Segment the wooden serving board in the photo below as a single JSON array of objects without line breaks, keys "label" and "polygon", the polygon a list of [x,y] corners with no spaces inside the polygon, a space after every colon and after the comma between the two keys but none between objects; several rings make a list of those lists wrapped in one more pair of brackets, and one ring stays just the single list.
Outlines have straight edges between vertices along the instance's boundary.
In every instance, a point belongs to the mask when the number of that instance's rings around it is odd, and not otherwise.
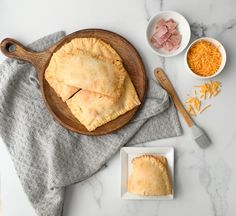
[{"label": "wooden serving board", "polygon": [[80,37],[93,37],[101,39],[113,47],[123,59],[124,66],[129,74],[134,85],[140,100],[143,104],[147,85],[147,80],[144,65],[140,56],[135,48],[124,38],[116,33],[100,29],[85,29],[72,33],[64,38],[44,52],[32,52],[26,48],[16,40],[8,38],[4,39],[1,43],[1,50],[6,56],[27,61],[33,64],[36,68],[43,98],[48,109],[56,121],[66,128],[72,131],[87,135],[104,135],[115,131],[126,125],[133,117],[139,107],[137,107],[122,115],[116,119],[105,124],[90,132],[73,116],[66,104],[58,97],[53,89],[49,85],[44,76],[45,71],[50,61],[52,54],[65,44],[71,41],[72,39]]}]

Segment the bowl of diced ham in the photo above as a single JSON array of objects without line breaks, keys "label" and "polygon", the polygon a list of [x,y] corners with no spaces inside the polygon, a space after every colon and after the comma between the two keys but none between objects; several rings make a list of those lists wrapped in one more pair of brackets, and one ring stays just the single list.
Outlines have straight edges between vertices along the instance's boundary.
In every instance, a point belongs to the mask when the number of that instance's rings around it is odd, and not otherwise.
[{"label": "bowl of diced ham", "polygon": [[146,33],[146,37],[149,45],[154,52],[161,56],[165,57],[169,57],[174,56],[182,52],[187,46],[189,42],[191,36],[191,32],[189,24],[185,17],[178,13],[173,11],[161,11],[150,19],[147,29]]}]

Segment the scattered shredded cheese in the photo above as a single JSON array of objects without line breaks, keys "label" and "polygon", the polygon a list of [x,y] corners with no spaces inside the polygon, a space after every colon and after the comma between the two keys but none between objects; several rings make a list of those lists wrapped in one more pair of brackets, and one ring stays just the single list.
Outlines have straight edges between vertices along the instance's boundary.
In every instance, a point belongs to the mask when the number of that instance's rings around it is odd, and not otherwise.
[{"label": "scattered shredded cheese", "polygon": [[211,81],[212,91],[212,93],[215,97],[221,90],[218,88],[222,86],[221,83],[222,82],[215,81]]},{"label": "scattered shredded cheese", "polygon": [[200,88],[200,98],[202,99],[206,99],[208,95],[209,98],[211,98],[213,94],[215,97],[220,91],[219,87],[221,87],[221,83],[218,81],[211,81],[208,83],[204,83],[203,85],[199,86],[193,86],[196,88]]},{"label": "scattered shredded cheese", "polygon": [[193,98],[189,98],[187,101],[187,103],[192,104],[196,110],[197,111],[201,110],[200,109],[201,102],[200,101],[197,97],[191,97]]},{"label": "scattered shredded cheese", "polygon": [[211,106],[211,104],[209,104],[206,106],[199,112],[200,114],[205,111],[205,110]]},{"label": "scattered shredded cheese", "polygon": [[196,116],[196,112],[195,111],[191,105],[188,105],[187,111],[188,111],[191,116]]},{"label": "scattered shredded cheese", "polygon": [[220,88],[222,87],[221,82],[217,81],[211,81],[203,84],[199,86],[194,86],[194,96],[189,95],[189,94],[187,95],[188,97],[185,103],[186,104],[186,108],[190,115],[195,116],[202,113],[203,112],[212,105],[210,104],[209,104],[205,106],[201,109],[202,102],[206,100],[206,99],[210,99],[213,95],[214,97],[217,96],[220,92],[221,91]]},{"label": "scattered shredded cheese", "polygon": [[205,40],[199,40],[201,41],[197,42],[189,49],[187,57],[187,61],[190,68],[193,72],[201,76],[208,76],[212,75],[217,72],[221,64],[222,59],[221,54],[219,50],[219,47],[217,47],[210,42],[209,42]]}]

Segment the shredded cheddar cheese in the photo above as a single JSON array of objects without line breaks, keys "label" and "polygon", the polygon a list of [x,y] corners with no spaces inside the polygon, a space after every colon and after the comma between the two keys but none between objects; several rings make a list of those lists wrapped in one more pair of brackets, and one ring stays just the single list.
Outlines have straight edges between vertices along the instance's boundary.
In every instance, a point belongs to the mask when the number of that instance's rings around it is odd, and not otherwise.
[{"label": "shredded cheddar cheese", "polygon": [[215,81],[211,81],[212,91],[212,93],[215,97],[221,90],[218,88],[222,86],[221,83],[222,82]]},{"label": "shredded cheddar cheese", "polygon": [[221,87],[221,83],[218,81],[211,81],[208,83],[204,83],[203,85],[199,86],[193,86],[196,88],[200,88],[200,98],[202,99],[206,99],[207,97],[211,98],[213,96],[211,95],[216,96],[220,91],[219,87]]},{"label": "shredded cheddar cheese", "polygon": [[200,101],[197,97],[191,97],[193,98],[189,98],[187,101],[187,103],[192,104],[196,110],[197,111],[201,110],[200,109],[201,102]]},{"label": "shredded cheddar cheese", "polygon": [[211,104],[206,105],[199,113],[200,113],[200,114],[205,111],[205,110],[211,106]]},{"label": "shredded cheddar cheese", "polygon": [[191,105],[188,105],[187,110],[191,116],[196,116],[196,113],[194,109]]},{"label": "shredded cheddar cheese", "polygon": [[195,43],[189,50],[187,56],[187,61],[190,68],[193,72],[201,76],[210,76],[216,73],[219,68],[221,64],[222,59],[221,54],[219,50],[219,47],[217,47],[211,43],[205,40],[199,40],[201,41]]},{"label": "shredded cheddar cheese", "polygon": [[197,115],[202,113],[203,112],[211,106],[211,104],[205,105],[202,109],[201,106],[202,104],[205,100],[210,99],[211,99],[212,95],[214,97],[218,95],[219,94],[221,90],[219,89],[222,87],[221,82],[217,81],[211,81],[203,84],[199,86],[194,86],[194,96],[188,95],[186,102],[186,108],[190,115],[193,116],[197,116]]}]

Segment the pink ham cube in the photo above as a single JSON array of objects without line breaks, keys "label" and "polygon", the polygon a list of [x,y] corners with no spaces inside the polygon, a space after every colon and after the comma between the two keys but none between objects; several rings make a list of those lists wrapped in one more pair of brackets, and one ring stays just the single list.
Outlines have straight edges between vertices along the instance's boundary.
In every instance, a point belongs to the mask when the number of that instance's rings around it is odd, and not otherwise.
[{"label": "pink ham cube", "polygon": [[181,40],[181,36],[177,28],[177,23],[171,18],[166,21],[163,19],[158,20],[157,22],[155,31],[152,37],[151,38],[151,43],[157,48],[162,48],[167,51],[170,51],[178,49],[180,45]]}]

